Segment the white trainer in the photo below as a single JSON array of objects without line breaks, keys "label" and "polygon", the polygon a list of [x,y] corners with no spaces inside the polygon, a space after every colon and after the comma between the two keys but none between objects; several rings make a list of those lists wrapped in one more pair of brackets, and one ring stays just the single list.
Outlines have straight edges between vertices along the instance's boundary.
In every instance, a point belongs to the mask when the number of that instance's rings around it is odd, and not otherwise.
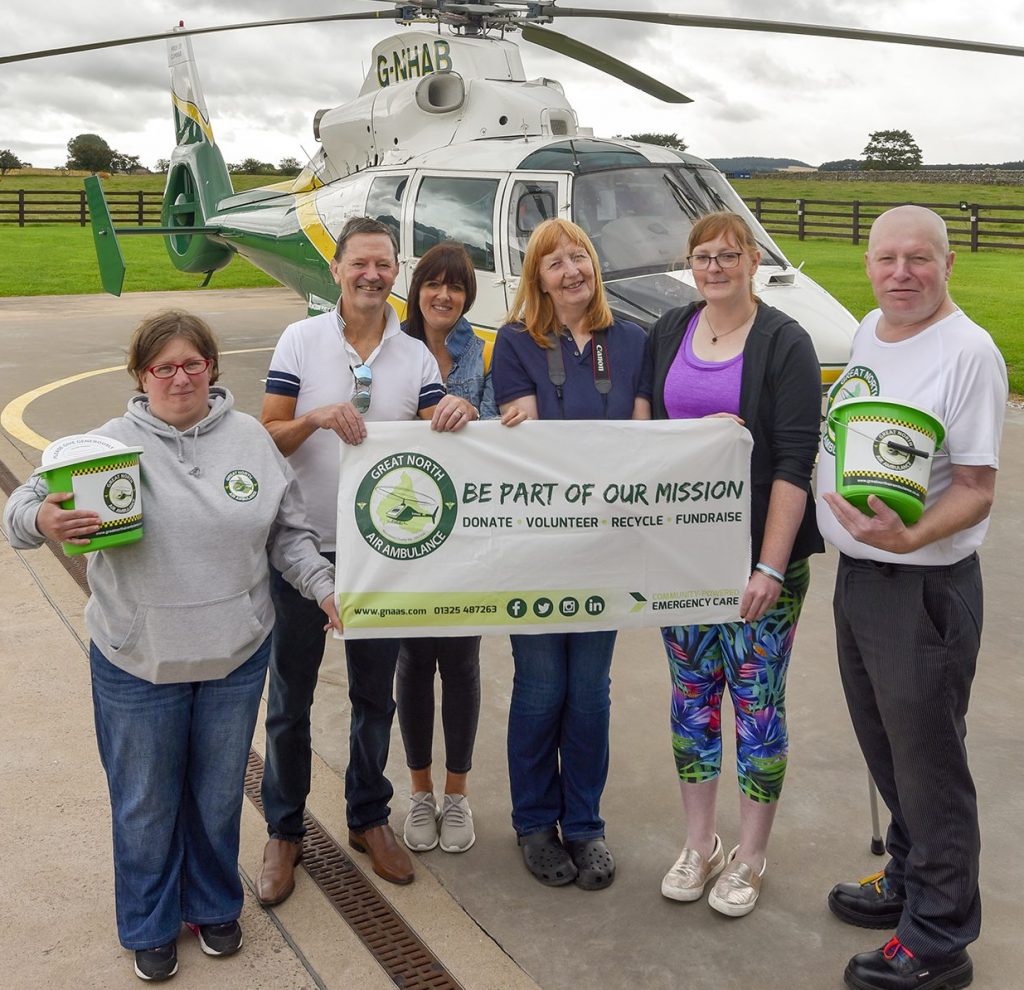
[{"label": "white trainer", "polygon": [[465,794],[444,794],[440,823],[440,846],[443,851],[451,853],[459,853],[467,851],[476,841],[472,812]]},{"label": "white trainer", "polygon": [[440,815],[433,792],[414,792],[411,796],[410,809],[404,824],[403,835],[405,843],[409,849],[417,852],[428,851],[436,847],[439,841],[438,822]]},{"label": "white trainer", "polygon": [[728,865],[710,892],[708,900],[709,906],[720,913],[733,917],[743,917],[755,909],[767,864],[766,859],[758,872],[747,864],[735,859],[738,846],[732,849],[728,858]]},{"label": "white trainer", "polygon": [[722,871],[725,865],[725,858],[720,837],[716,834],[713,849],[710,858],[705,858],[699,851],[688,847],[683,849],[677,861],[668,873],[664,876],[661,887],[661,892],[664,897],[679,901],[694,901],[700,898],[708,881]]}]

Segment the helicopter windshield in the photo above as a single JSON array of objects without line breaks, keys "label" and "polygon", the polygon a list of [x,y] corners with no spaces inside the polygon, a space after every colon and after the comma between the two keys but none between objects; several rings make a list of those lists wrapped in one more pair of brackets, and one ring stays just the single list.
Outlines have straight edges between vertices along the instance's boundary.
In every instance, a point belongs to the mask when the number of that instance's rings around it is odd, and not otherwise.
[{"label": "helicopter windshield", "polygon": [[720,210],[734,211],[747,219],[763,252],[762,264],[786,267],[788,263],[781,251],[751,214],[721,173],[709,166],[681,165],[652,165],[607,169],[581,174],[575,178],[572,198],[574,219],[589,235],[599,256],[604,281],[666,272],[683,267],[687,238],[694,222],[707,213]]}]

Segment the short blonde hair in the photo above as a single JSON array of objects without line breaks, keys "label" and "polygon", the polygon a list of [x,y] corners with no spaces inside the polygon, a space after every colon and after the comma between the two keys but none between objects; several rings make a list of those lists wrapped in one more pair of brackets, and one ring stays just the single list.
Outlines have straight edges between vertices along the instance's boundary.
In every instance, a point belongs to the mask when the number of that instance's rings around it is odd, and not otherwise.
[{"label": "short blonde hair", "polygon": [[563,238],[584,249],[589,256],[595,273],[594,293],[585,314],[584,325],[588,332],[610,326],[614,319],[605,295],[598,256],[586,232],[576,224],[560,218],[544,220],[535,228],[530,238],[523,261],[522,272],[516,295],[507,319],[509,323],[522,323],[538,346],[551,347],[548,335],[562,329],[549,294],[542,291],[540,281],[540,265],[543,257],[555,251]]},{"label": "short blonde hair", "polygon": [[164,310],[144,319],[134,330],[129,346],[127,360],[127,370],[135,380],[137,391],[142,392],[142,375],[168,343],[177,338],[181,338],[192,344],[203,357],[211,360],[210,385],[214,384],[219,378],[219,348],[213,332],[207,323],[199,317],[184,310]]}]

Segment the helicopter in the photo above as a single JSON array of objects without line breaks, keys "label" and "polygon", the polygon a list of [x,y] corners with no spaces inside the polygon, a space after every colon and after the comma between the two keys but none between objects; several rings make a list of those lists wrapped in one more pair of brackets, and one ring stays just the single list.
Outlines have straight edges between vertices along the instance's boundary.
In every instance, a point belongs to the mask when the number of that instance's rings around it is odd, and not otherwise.
[{"label": "helicopter", "polygon": [[[555,0],[373,0],[389,9],[185,29],[7,56],[0,64],[166,38],[176,142],[167,175],[160,227],[114,228],[97,177],[85,180],[103,287],[120,295],[125,270],[118,234],[160,234],[175,267],[210,278],[239,254],[303,297],[311,314],[335,308],[339,293],[328,267],[337,234],[349,216],[370,215],[390,226],[400,247],[400,266],[391,301],[402,318],[416,260],[443,239],[462,243],[473,260],[479,292],[470,317],[477,333],[490,344],[514,297],[529,236],[539,221],[556,216],[573,220],[586,230],[597,251],[606,292],[615,315],[649,327],[664,311],[698,299],[691,272],[681,263],[688,231],[699,216],[722,209],[738,213],[749,222],[763,254],[753,287],[761,298],[798,320],[811,334],[827,388],[845,365],[856,320],[812,279],[791,264],[717,168],[693,154],[624,139],[599,137],[580,123],[560,84],[551,78],[528,78],[513,36],[592,66],[666,103],[683,104],[691,98],[629,64],[544,25],[580,17],[904,44],[1020,56],[1024,48],[941,38],[775,21],[650,11],[563,7]],[[296,179],[236,193],[216,139],[191,44],[191,35],[297,23],[394,19],[404,30],[375,44],[360,93],[349,103],[316,111],[311,122],[319,148]]]},{"label": "helicopter", "polygon": [[419,493],[409,487],[397,486],[395,487],[378,487],[377,492],[384,496],[385,504],[395,500],[394,504],[387,509],[385,514],[389,522],[401,524],[405,524],[416,518],[428,519],[432,522],[436,522],[439,507],[437,501],[430,496]]}]

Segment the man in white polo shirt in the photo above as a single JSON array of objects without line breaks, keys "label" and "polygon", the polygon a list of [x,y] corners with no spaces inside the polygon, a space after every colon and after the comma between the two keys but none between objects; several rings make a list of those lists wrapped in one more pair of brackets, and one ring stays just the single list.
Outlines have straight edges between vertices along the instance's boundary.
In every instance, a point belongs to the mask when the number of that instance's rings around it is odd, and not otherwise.
[{"label": "man in white polo shirt", "polygon": [[832,425],[824,433],[818,469],[818,521],[821,534],[841,551],[834,601],[839,668],[854,729],[872,775],[892,815],[886,844],[890,859],[883,872],[857,883],[839,883],[829,894],[829,907],[840,919],[860,927],[896,930],[883,948],[853,956],[845,970],[846,985],[862,990],[930,990],[968,986],[974,973],[966,948],[980,932],[978,869],[980,842],[975,791],[964,742],[970,689],[979,650],[982,619],[982,585],[977,550],[983,541],[993,500],[1007,390],[1006,367],[989,334],[970,320],[950,298],[947,285],[954,261],[943,220],[930,210],[908,205],[883,213],[872,226],[866,258],[867,273],[879,307],[864,319],[854,339],[850,363],[830,394],[829,404],[847,397],[878,396],[929,409],[945,424],[945,442],[934,456],[924,513],[909,526],[876,495],[868,498],[869,515],[836,494]]},{"label": "man in white polo shirt", "polygon": [[[272,357],[261,419],[301,482],[311,524],[320,534],[324,556],[334,561],[340,439],[354,445],[366,438],[367,422],[434,418],[434,429],[457,429],[473,416],[462,402],[440,401],[445,393],[437,363],[424,344],[402,332],[397,314],[387,301],[397,275],[397,246],[388,227],[368,217],[350,218],[339,235],[330,270],[342,293],[336,310],[291,324],[282,335]],[[294,868],[301,859],[304,807],[310,784],[311,760],[310,710],[325,643],[323,620],[317,609],[310,610],[277,573],[271,575],[276,613],[266,725],[266,757],[261,796],[270,835],[257,885],[257,896],[264,905],[280,904],[294,888]],[[412,859],[397,843],[388,822],[393,788],[384,774],[394,713],[393,683],[399,640],[354,640],[345,643],[351,706],[350,753],[345,782],[349,844],[370,856],[374,872],[393,883],[413,881]]]}]

